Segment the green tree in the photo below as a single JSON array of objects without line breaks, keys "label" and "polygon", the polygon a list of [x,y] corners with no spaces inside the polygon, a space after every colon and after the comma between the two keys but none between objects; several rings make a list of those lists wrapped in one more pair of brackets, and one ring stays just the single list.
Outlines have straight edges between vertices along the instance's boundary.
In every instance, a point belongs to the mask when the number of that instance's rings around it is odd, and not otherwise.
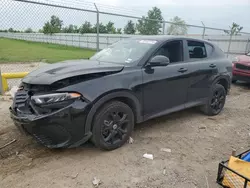
[{"label": "green tree", "polygon": [[110,21],[109,21],[107,25],[106,23],[106,29],[107,33],[111,34],[115,34],[116,32],[116,28],[115,30],[114,23]]},{"label": "green tree", "polygon": [[63,33],[78,33],[79,31],[78,27],[75,25],[70,24],[68,27],[64,27],[62,30]]},{"label": "green tree", "polygon": [[68,33],[68,27],[63,27],[62,29],[62,33]]},{"label": "green tree", "polygon": [[28,28],[23,32],[28,33],[33,33],[33,30],[30,28]]},{"label": "green tree", "polygon": [[[107,33],[107,29],[106,26],[101,23],[99,25],[99,33]],[[97,33],[97,29],[96,24],[92,29],[93,33]]]},{"label": "green tree", "polygon": [[81,34],[86,33],[92,33],[93,31],[93,30],[92,26],[90,22],[85,21],[85,22],[79,29],[79,31]]},{"label": "green tree", "polygon": [[52,17],[51,15],[51,20],[45,23],[45,25],[43,27],[43,33],[46,34],[50,34],[62,32],[61,31],[63,23],[63,21],[58,18],[60,17],[56,17],[54,14]]},{"label": "green tree", "polygon": [[173,17],[175,18],[170,19],[170,22],[172,22],[170,26],[167,29],[167,34],[170,35],[186,35],[188,30],[188,28],[184,20],[183,20],[177,16]]},{"label": "green tree", "polygon": [[73,26],[74,30],[74,33],[79,33],[79,29],[77,25],[75,25]]},{"label": "green tree", "polygon": [[156,7],[153,7],[151,11],[150,9],[146,18],[144,15],[140,21],[139,19],[136,27],[140,34],[149,35],[155,35],[159,34],[160,30],[162,27],[162,22],[161,22],[163,19],[162,14],[160,9]]},{"label": "green tree", "polygon": [[9,28],[8,31],[9,32],[14,32],[14,29],[13,28]]},{"label": "green tree", "polygon": [[46,24],[42,27],[44,28],[42,29],[44,34],[53,34],[52,28],[49,22],[45,23]]},{"label": "green tree", "polygon": [[129,20],[127,24],[124,28],[124,30],[123,30],[125,34],[135,34],[136,31],[135,26],[135,25],[132,20]]},{"label": "green tree", "polygon": [[233,21],[232,26],[229,26],[230,30],[224,30],[225,33],[229,35],[236,35],[244,28],[242,27],[234,22]]},{"label": "green tree", "polygon": [[121,28],[117,28],[116,31],[117,34],[122,34],[122,29]]},{"label": "green tree", "polygon": [[106,26],[101,23],[99,25],[99,32],[102,33],[108,33],[107,30]]},{"label": "green tree", "polygon": [[[21,33],[21,31],[13,29],[14,28],[10,28],[9,27],[8,32],[17,33]],[[5,31],[7,31],[6,29]]]}]

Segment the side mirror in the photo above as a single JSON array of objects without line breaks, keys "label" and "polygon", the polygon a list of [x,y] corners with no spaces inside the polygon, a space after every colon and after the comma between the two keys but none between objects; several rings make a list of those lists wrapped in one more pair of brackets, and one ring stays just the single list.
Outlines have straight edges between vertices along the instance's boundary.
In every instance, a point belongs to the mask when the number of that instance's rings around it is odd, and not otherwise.
[{"label": "side mirror", "polygon": [[167,66],[170,62],[169,58],[165,56],[161,55],[157,55],[153,57],[149,60],[149,65],[152,66]]}]

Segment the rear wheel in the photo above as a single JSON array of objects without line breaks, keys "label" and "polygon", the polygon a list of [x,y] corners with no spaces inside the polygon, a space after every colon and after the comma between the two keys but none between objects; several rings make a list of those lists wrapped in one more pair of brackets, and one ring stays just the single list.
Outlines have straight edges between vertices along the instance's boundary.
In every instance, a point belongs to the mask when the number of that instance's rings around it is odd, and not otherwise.
[{"label": "rear wheel", "polygon": [[201,110],[207,115],[211,116],[219,114],[222,110],[224,106],[226,98],[226,93],[225,89],[222,85],[218,84],[215,84],[211,89],[210,97],[205,105],[201,107]]},{"label": "rear wheel", "polygon": [[123,145],[129,138],[131,134],[134,127],[134,116],[133,112],[130,107],[126,104],[122,102],[118,101],[111,101],[103,106],[97,113],[95,116],[93,123],[93,131],[92,142],[98,147],[105,150],[112,150],[117,148]]}]

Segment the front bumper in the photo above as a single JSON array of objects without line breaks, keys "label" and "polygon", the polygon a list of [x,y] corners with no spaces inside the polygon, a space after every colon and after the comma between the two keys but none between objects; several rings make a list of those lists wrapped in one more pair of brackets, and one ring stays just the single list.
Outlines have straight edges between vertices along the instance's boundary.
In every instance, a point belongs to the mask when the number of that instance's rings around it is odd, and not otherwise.
[{"label": "front bumper", "polygon": [[245,72],[234,70],[233,71],[233,78],[231,79],[236,80],[242,81],[249,82],[250,82],[250,70],[249,72]]},{"label": "front bumper", "polygon": [[10,107],[11,117],[18,128],[28,134],[36,138],[37,141],[42,144],[49,148],[67,148],[76,147],[82,144],[88,140],[91,136],[91,132],[85,132],[85,125],[86,119],[88,112],[87,107],[87,103],[82,101],[78,100],[68,106],[62,109],[56,111],[49,114],[43,115],[23,114],[19,114]]}]

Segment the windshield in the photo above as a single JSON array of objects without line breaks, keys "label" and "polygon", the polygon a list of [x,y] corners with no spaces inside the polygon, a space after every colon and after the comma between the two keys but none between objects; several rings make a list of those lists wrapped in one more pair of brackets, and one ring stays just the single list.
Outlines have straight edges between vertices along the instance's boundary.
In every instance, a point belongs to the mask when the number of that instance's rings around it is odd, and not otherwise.
[{"label": "windshield", "polygon": [[248,55],[246,56],[250,56],[250,52],[246,54]]},{"label": "windshield", "polygon": [[131,39],[125,39],[113,44],[97,53],[89,59],[92,60],[96,60],[105,62],[118,63],[124,64],[125,63],[132,63],[137,61],[145,55],[146,53],[157,41],[153,40],[149,40]]}]

